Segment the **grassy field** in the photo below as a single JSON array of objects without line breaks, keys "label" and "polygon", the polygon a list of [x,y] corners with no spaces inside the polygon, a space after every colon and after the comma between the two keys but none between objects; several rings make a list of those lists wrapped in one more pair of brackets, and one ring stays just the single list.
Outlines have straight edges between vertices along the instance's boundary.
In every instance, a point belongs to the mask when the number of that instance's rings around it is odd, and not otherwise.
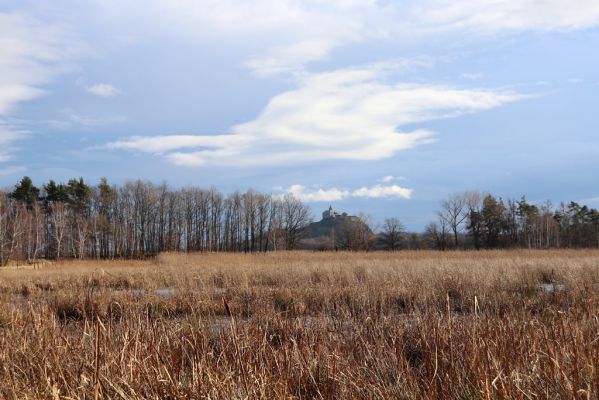
[{"label": "grassy field", "polygon": [[48,264],[37,270],[10,268],[0,270],[0,398],[221,399],[268,398],[476,399],[599,398],[599,251],[498,251],[494,252],[307,253],[285,252],[253,255],[231,254],[164,254],[151,261],[89,261]]}]

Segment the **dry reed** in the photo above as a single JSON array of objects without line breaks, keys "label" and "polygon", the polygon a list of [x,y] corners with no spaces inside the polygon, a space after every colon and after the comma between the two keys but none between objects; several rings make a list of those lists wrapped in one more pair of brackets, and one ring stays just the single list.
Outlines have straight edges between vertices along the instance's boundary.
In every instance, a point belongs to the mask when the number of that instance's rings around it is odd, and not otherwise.
[{"label": "dry reed", "polygon": [[222,399],[241,398],[487,399],[538,398],[599,398],[599,251],[495,251],[489,252],[314,253],[286,252],[262,254],[163,254],[151,262],[72,262],[47,266],[41,270],[0,269],[0,398]]}]

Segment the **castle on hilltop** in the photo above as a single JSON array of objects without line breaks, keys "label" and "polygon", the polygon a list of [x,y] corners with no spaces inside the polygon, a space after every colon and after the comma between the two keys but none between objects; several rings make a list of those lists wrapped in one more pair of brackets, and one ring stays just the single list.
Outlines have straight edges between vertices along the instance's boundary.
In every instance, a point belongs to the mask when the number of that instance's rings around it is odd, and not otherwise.
[{"label": "castle on hilltop", "polygon": [[309,224],[304,230],[304,238],[331,237],[334,230],[340,228],[345,222],[358,220],[358,217],[349,215],[346,212],[340,213],[331,206],[322,213],[322,220]]},{"label": "castle on hilltop", "polygon": [[342,218],[348,217],[348,214],[344,212],[344,213],[341,214],[336,211],[331,205],[328,210],[325,210],[322,214],[322,220],[333,219],[341,217]]},{"label": "castle on hilltop", "polygon": [[356,216],[349,215],[345,212],[340,213],[331,206],[322,213],[322,219],[317,222],[313,222],[307,226],[302,231],[302,238],[300,242],[300,247],[310,249],[335,248],[334,238],[336,237],[336,232],[340,230],[347,222],[357,222],[361,220]]}]

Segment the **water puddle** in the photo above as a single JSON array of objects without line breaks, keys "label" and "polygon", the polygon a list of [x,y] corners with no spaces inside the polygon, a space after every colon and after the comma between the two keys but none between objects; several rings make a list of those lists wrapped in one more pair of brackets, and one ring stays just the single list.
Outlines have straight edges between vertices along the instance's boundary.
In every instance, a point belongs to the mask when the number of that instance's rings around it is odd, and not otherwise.
[{"label": "water puddle", "polygon": [[[112,291],[114,294],[118,294],[129,295],[135,297],[142,297],[155,295],[161,298],[167,299],[175,297],[178,294],[196,294],[202,291],[195,289],[180,289],[172,288],[166,287],[168,288],[149,289],[151,290],[141,289],[121,289]],[[216,294],[224,294],[230,291],[232,288],[213,288],[213,292]]]},{"label": "water puddle", "polygon": [[561,284],[553,283],[542,283],[538,285],[540,286],[539,287],[543,292],[548,293],[564,292],[567,290],[566,289],[565,285]]}]

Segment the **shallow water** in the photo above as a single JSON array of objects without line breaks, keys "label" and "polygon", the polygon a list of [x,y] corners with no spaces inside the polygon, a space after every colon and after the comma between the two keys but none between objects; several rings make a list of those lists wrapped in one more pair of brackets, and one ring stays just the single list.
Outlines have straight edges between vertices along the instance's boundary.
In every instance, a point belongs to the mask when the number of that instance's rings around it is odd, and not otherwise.
[{"label": "shallow water", "polygon": [[566,289],[565,285],[561,284],[551,283],[543,283],[538,286],[546,293],[564,292],[567,290]]}]

